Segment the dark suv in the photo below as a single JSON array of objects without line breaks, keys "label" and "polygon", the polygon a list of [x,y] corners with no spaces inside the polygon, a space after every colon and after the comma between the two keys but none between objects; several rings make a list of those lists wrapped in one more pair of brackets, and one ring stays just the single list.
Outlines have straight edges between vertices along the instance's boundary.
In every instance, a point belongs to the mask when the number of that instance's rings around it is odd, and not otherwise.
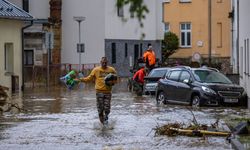
[{"label": "dark suv", "polygon": [[243,87],[232,83],[228,78],[217,70],[213,68],[192,68],[184,66],[180,66],[172,69],[168,71],[168,72],[163,78],[159,80],[156,92],[156,97],[157,103],[164,103],[173,101],[176,102],[189,104],[193,106],[212,105],[216,105],[216,106],[224,104],[234,104],[247,107],[247,95]]}]

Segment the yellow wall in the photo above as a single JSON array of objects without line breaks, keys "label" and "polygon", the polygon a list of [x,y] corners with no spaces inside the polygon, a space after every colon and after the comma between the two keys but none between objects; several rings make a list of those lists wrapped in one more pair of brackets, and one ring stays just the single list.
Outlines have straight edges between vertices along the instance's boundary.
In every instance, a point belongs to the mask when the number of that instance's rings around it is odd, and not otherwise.
[{"label": "yellow wall", "polygon": [[10,88],[10,92],[11,90],[11,77],[10,75],[6,75],[6,72],[4,66],[4,60],[5,62],[4,53],[4,44],[7,43],[13,43],[14,49],[13,47],[14,57],[14,65],[13,71],[14,69],[14,75],[19,76],[19,90],[21,90],[22,78],[22,71],[21,73],[22,65],[22,47],[21,42],[22,42],[21,38],[21,34],[22,22],[20,21],[10,20],[4,19],[0,19],[0,64],[0,85],[2,85]]},{"label": "yellow wall", "polygon": [[[190,3],[179,3],[179,0],[171,0],[170,2],[164,3],[164,22],[168,22],[170,25],[170,31],[176,33],[180,39],[180,22],[190,22],[192,26],[191,29],[192,38],[191,43],[191,48],[180,48],[176,53],[171,56],[173,58],[186,58],[192,56],[194,52],[199,52],[203,57],[207,57],[209,52],[208,47],[209,49],[208,42],[209,37],[208,30],[208,0],[194,0]],[[212,56],[226,57],[230,56],[230,19],[228,18],[228,14],[230,10],[230,0],[222,0],[223,3],[217,3],[217,0],[212,0]],[[222,22],[222,47],[218,48],[218,41],[217,22]],[[197,43],[198,41],[202,41],[202,46],[198,46]]]}]

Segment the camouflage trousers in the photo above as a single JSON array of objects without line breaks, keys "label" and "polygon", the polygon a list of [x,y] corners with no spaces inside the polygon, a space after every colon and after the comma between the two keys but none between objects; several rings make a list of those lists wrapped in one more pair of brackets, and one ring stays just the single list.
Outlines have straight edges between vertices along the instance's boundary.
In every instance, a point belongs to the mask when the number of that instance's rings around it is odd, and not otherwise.
[{"label": "camouflage trousers", "polygon": [[111,99],[111,93],[96,93],[97,107],[98,112],[100,121],[102,123],[106,120],[108,120],[108,114],[109,116],[111,105],[110,107]]}]

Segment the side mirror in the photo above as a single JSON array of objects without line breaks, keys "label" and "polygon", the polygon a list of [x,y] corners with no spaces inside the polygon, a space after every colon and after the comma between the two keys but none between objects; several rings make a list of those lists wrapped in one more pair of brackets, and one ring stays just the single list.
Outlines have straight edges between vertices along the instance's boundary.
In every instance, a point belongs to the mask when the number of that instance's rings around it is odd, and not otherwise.
[{"label": "side mirror", "polygon": [[189,79],[185,79],[184,78],[183,83],[189,84],[191,81]]}]

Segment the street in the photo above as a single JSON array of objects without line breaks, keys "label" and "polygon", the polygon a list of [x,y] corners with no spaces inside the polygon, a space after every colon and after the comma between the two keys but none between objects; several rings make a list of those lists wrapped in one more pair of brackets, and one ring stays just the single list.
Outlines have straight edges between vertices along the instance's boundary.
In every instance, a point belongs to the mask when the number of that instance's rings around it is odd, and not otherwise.
[{"label": "street", "polygon": [[[171,137],[155,135],[154,128],[169,123],[174,123],[176,122],[189,124],[193,121],[193,116],[187,106],[175,105],[158,106],[156,105],[154,96],[146,96],[138,97],[131,93],[127,92],[125,82],[121,82],[120,84],[116,85],[113,91],[111,113],[108,127],[104,128],[99,122],[96,107],[94,85],[85,85],[79,89],[71,91],[62,86],[58,88],[54,88],[49,91],[46,89],[40,89],[26,90],[23,99],[19,99],[23,105],[24,112],[18,113],[3,113],[0,119],[0,149],[5,150],[22,150],[47,149],[45,150],[75,149],[85,149],[89,150],[96,149],[131,149],[136,150],[147,149],[181,149],[231,149],[230,144],[226,141],[226,137],[193,137],[179,136]],[[237,114],[240,110],[236,108],[214,108],[203,108],[199,110],[192,110],[199,124],[205,124],[209,125],[215,122],[218,117],[222,118],[230,114]],[[219,126],[223,127],[223,121],[219,120]]]}]

